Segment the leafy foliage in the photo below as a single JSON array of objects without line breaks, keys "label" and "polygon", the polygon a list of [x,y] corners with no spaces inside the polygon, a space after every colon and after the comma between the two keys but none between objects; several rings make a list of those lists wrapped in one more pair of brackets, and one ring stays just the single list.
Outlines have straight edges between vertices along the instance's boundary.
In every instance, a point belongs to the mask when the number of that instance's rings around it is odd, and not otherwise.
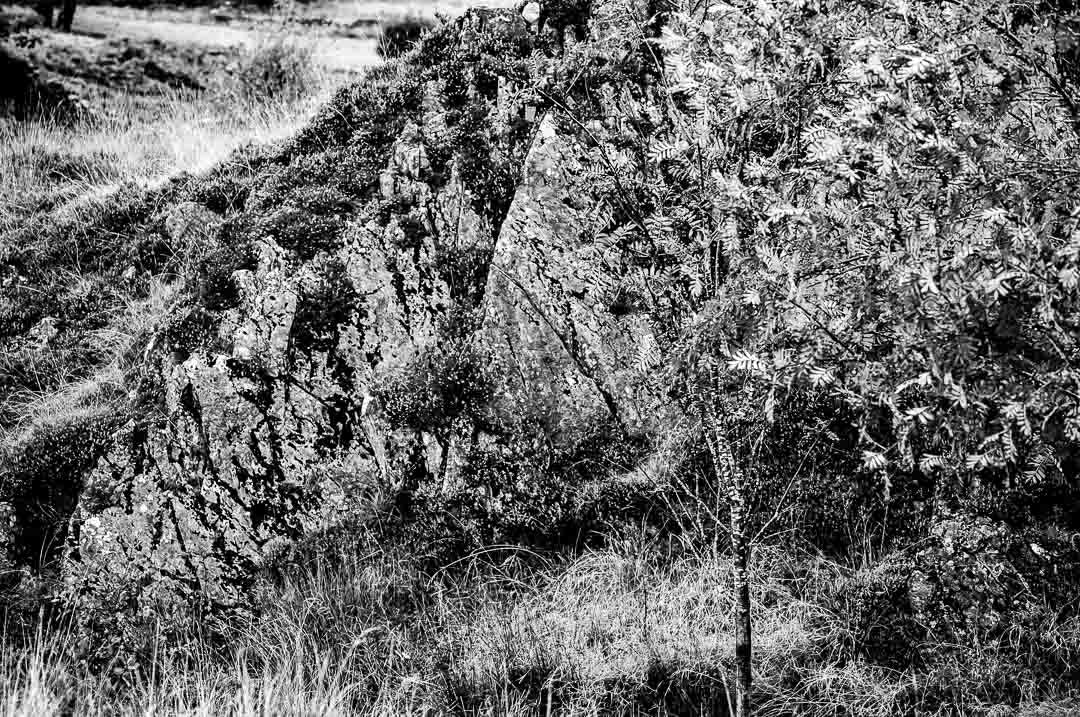
[{"label": "leafy foliage", "polygon": [[1077,300],[1073,165],[1077,138],[1070,114],[1075,101],[1065,66],[1054,63],[1055,15],[1025,15],[990,4],[891,3],[859,5],[826,2],[730,4],[695,14],[679,14],[653,45],[662,61],[660,88],[639,98],[624,92],[615,124],[635,134],[638,154],[621,146],[619,129],[600,132],[597,152],[598,246],[614,250],[624,293],[655,298],[648,306],[673,368],[691,383],[719,371],[746,385],[770,418],[795,385],[826,390],[852,409],[865,469],[885,476],[914,472],[934,479],[939,500],[964,502],[985,491],[1065,480],[1075,459],[1077,397],[1073,364]]},{"label": "leafy foliage", "polygon": [[444,324],[438,344],[424,350],[380,391],[384,414],[392,427],[407,427],[417,431],[430,431],[446,442],[460,418],[474,424],[482,420],[484,410],[491,398],[495,387],[492,360],[473,336],[476,317],[464,312],[450,317]]}]

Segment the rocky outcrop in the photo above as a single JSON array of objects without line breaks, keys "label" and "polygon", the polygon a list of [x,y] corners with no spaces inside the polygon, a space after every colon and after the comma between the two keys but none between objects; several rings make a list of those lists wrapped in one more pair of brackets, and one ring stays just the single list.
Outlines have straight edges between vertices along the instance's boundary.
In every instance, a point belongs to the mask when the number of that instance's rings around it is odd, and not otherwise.
[{"label": "rocky outcrop", "polygon": [[496,246],[486,292],[486,330],[508,366],[513,367],[508,378],[511,394],[526,393],[528,403],[549,405],[562,422],[587,420],[608,412],[633,433],[654,427],[659,412],[658,388],[650,383],[648,373],[656,346],[647,314],[626,305],[616,270],[607,262],[603,243],[596,240],[600,229],[596,200],[591,197],[585,169],[595,160],[575,136],[560,131],[552,117],[544,118],[525,164],[523,179]]},{"label": "rocky outcrop", "polygon": [[[646,433],[658,426],[660,392],[648,374],[655,346],[646,316],[625,300],[616,266],[607,264],[585,168],[595,159],[575,136],[538,113],[527,62],[531,47],[520,16],[483,11],[466,15],[448,47],[444,36],[405,65],[339,97],[349,104],[325,115],[331,141],[307,131],[262,171],[240,212],[220,216],[194,200],[177,203],[162,223],[171,245],[201,267],[185,299],[179,300],[143,352],[143,411],[118,431],[111,447],[91,472],[69,530],[65,577],[70,597],[93,615],[187,615],[193,603],[217,614],[243,608],[253,576],[273,546],[340,519],[364,484],[407,493],[416,487],[417,470],[445,489],[496,422],[464,428],[443,415],[433,427],[408,417],[394,421],[379,399],[388,383],[413,391],[410,374],[433,373],[432,347],[454,371],[468,368],[450,350],[487,355],[500,384],[492,408],[525,420],[539,412],[550,440],[558,441],[562,430],[615,419],[625,435]],[[479,330],[462,340],[456,319],[480,310]],[[340,124],[346,112],[359,113],[370,125]],[[418,390],[446,392],[430,374]],[[449,386],[469,386],[470,377],[449,377]]]},{"label": "rocky outcrop", "polygon": [[[117,606],[134,602],[157,611],[183,611],[194,594],[219,609],[238,605],[264,551],[281,539],[294,538],[315,525],[332,522],[346,488],[333,466],[348,464],[354,480],[375,482],[387,478],[386,429],[364,413],[370,396],[382,376],[400,366],[436,337],[436,323],[449,301],[447,286],[431,269],[435,252],[431,237],[416,246],[403,246],[403,228],[394,220],[383,226],[356,216],[340,250],[291,267],[288,253],[269,236],[259,242],[257,267],[233,272],[242,300],[221,319],[213,344],[228,351],[179,354],[164,343],[152,353],[164,391],[164,419],[153,429],[134,421],[119,433],[114,448],[90,476],[69,537],[68,583],[74,593]],[[318,300],[329,293],[349,297],[345,316],[335,318],[328,344],[316,340],[310,329],[326,306]],[[440,193],[414,186],[418,203],[436,207],[451,201]]]},{"label": "rocky outcrop", "polygon": [[[216,614],[241,609],[262,558],[277,544],[339,519],[359,485],[390,486],[421,447],[437,445],[427,464],[445,466],[448,447],[415,430],[393,431],[379,413],[375,396],[381,387],[436,341],[451,310],[477,302],[470,282],[461,280],[461,258],[490,256],[503,209],[479,200],[475,182],[513,176],[527,135],[513,133],[498,109],[496,86],[456,95],[438,68],[413,70],[405,67],[379,98],[401,98],[404,120],[389,141],[345,134],[345,146],[306,151],[290,148],[260,182],[240,215],[219,216],[194,201],[177,205],[163,223],[173,245],[200,258],[201,271],[188,297],[177,304],[144,350],[144,386],[157,397],[141,404],[152,406],[117,432],[113,445],[91,473],[70,527],[64,571],[69,597],[89,615],[186,615],[194,603]],[[486,28],[499,27],[497,39],[517,25],[487,14],[464,18],[460,53],[485,52]],[[463,130],[488,153],[477,156],[476,145],[457,146]],[[465,117],[472,123],[466,130],[453,126]],[[364,128],[379,138],[384,126]]]}]

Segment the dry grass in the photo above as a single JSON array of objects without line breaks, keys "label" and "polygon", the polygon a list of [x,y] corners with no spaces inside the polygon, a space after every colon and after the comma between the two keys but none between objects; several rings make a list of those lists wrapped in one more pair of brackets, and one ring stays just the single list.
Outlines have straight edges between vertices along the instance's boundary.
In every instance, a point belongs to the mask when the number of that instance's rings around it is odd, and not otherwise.
[{"label": "dry grass", "polygon": [[[601,552],[581,557],[543,588],[524,598],[507,613],[497,605],[458,637],[467,647],[462,667],[476,682],[496,687],[507,673],[522,672],[536,665],[547,665],[550,683],[572,685],[585,706],[599,708],[601,703],[619,699],[619,693],[637,693],[650,688],[645,679],[659,666],[672,673],[698,674],[705,679],[719,679],[733,664],[731,565],[725,558],[685,559],[670,563],[636,553]],[[757,657],[764,674],[783,671],[784,663],[811,649],[820,637],[808,627],[818,621],[819,606],[790,596],[785,587],[767,578],[758,586]],[[783,595],[779,602],[767,609],[760,602],[761,597]],[[617,685],[617,693],[608,695],[608,685]],[[722,680],[715,688],[723,692]]]},{"label": "dry grass", "polygon": [[180,287],[179,282],[167,277],[152,278],[146,297],[134,299],[118,293],[118,308],[105,328],[90,332],[93,342],[103,355],[100,367],[88,378],[70,377],[64,373],[71,368],[56,359],[47,346],[34,350],[39,362],[34,371],[51,385],[59,385],[60,389],[9,391],[0,397],[0,414],[20,416],[7,428],[0,426],[0,446],[13,442],[42,426],[62,423],[78,417],[113,412],[127,399],[124,372],[125,357],[138,339],[152,334],[161,318],[165,316]]},{"label": "dry grass", "polygon": [[[71,660],[63,635],[38,636],[32,650],[0,654],[0,715],[236,715],[433,715],[449,713],[498,716],[546,714],[549,708],[561,715],[685,714],[691,704],[710,714],[726,714],[725,681],[731,665],[729,569],[725,557],[683,557],[666,564],[661,556],[617,551],[590,553],[561,566],[551,564],[525,581],[509,559],[498,568],[476,557],[457,579],[423,577],[407,560],[382,552],[303,567],[266,593],[264,614],[236,632],[224,659],[194,635],[184,647],[185,657],[165,659],[118,690]],[[793,586],[784,576],[791,569],[779,552],[759,554],[755,584],[757,715],[882,716],[899,714],[902,697],[912,689],[913,677],[841,658],[839,624],[824,606],[829,570],[821,570],[821,584]],[[1066,714],[1067,702],[1044,702],[1033,693],[1028,701],[1029,714]],[[406,595],[419,599],[413,620],[394,613],[389,595]],[[972,705],[968,714],[988,714],[989,705]]]},{"label": "dry grass", "polygon": [[126,687],[117,688],[104,677],[90,674],[68,655],[62,637],[44,637],[29,651],[8,651],[0,661],[0,715],[11,717],[49,717],[53,715],[177,715],[203,716],[226,715],[247,716],[348,715],[353,689],[341,665],[332,663],[329,658],[299,651],[291,653],[287,662],[267,665],[262,670],[253,672],[239,658],[230,671],[205,656],[170,666],[169,673],[161,677],[154,675]]},{"label": "dry grass", "polygon": [[[731,669],[731,641],[727,634],[732,604],[729,563],[724,557],[695,556],[666,561],[658,553],[615,549],[586,554],[567,563],[522,569],[514,558],[473,557],[459,565],[456,577],[422,575],[408,558],[375,548],[371,553],[302,565],[274,587],[265,587],[263,614],[235,632],[224,657],[195,635],[182,646],[184,658],[165,658],[118,690],[77,665],[68,654],[63,636],[39,637],[29,652],[5,654],[0,661],[0,700],[7,715],[58,715],[68,708],[76,715],[432,715],[449,713],[500,716],[557,713],[562,715],[727,714],[725,680]],[[913,677],[844,658],[842,622],[830,613],[828,595],[839,568],[819,565],[796,585],[789,576],[794,565],[777,550],[757,555],[755,588],[757,714],[886,717],[912,701]],[[1040,703],[1046,697],[1033,694],[1026,700],[1031,714],[1067,714],[1065,701]],[[964,714],[991,714],[989,705],[972,703]],[[991,651],[983,675],[997,679]]]},{"label": "dry grass", "polygon": [[0,120],[0,231],[36,211],[48,210],[83,197],[99,196],[124,183],[154,184],[182,172],[200,173],[220,163],[239,146],[250,143],[271,143],[293,135],[342,80],[313,70],[306,73],[307,94],[291,91],[276,97],[253,95],[250,91],[224,93],[212,96],[179,90],[149,102],[146,98],[119,95],[111,99],[107,110],[71,125],[46,117],[24,122]]}]

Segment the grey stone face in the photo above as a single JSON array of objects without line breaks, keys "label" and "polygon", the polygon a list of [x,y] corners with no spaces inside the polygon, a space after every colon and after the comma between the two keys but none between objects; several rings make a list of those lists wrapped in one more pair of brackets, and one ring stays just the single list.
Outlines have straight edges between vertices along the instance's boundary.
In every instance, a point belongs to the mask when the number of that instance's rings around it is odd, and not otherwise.
[{"label": "grey stone face", "polygon": [[584,176],[590,158],[575,138],[559,133],[550,117],[542,120],[535,142],[527,158],[522,182],[496,245],[486,293],[485,329],[493,345],[501,347],[515,390],[533,395],[534,400],[552,402],[561,420],[571,422],[606,413],[614,414],[629,430],[643,431],[654,425],[658,409],[657,390],[639,368],[636,358],[655,344],[646,314],[615,315],[609,306],[617,278],[605,271],[596,236],[595,206]]}]

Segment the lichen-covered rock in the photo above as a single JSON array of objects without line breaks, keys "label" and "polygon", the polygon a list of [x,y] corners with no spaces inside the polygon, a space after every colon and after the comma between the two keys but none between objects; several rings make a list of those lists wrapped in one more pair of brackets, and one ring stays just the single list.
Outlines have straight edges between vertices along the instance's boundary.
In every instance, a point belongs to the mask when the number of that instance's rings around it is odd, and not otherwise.
[{"label": "lichen-covered rock", "polygon": [[[71,531],[67,575],[71,593],[97,607],[136,604],[144,614],[183,614],[194,596],[219,610],[243,606],[245,589],[256,570],[264,547],[278,539],[295,537],[328,518],[321,497],[337,490],[317,468],[345,458],[361,473],[376,477],[386,473],[382,452],[386,437],[361,419],[363,401],[386,371],[393,370],[434,338],[436,321],[448,300],[448,289],[431,267],[431,239],[415,248],[399,248],[401,230],[395,221],[381,227],[357,216],[340,249],[330,256],[292,266],[287,251],[268,238],[257,243],[258,266],[235,272],[240,304],[223,312],[212,345],[225,352],[202,350],[177,354],[160,347],[154,356],[163,388],[165,421],[153,427],[134,422],[119,433],[114,448],[90,476]],[[338,314],[326,298],[330,280],[335,294],[352,297]]]},{"label": "lichen-covered rock", "polygon": [[[466,14],[456,31],[430,37],[434,45],[411,56],[413,64],[381,68],[364,84],[340,95],[343,108],[319,117],[252,181],[243,208],[221,217],[193,202],[174,207],[164,225],[171,241],[194,250],[195,275],[150,344],[140,370],[148,397],[140,414],[117,433],[111,449],[91,473],[70,527],[64,571],[69,595],[89,622],[104,615],[111,629],[123,632],[149,616],[190,617],[192,606],[214,615],[243,609],[259,564],[273,546],[338,519],[354,483],[402,484],[418,456],[426,474],[446,472],[454,442],[424,426],[391,427],[375,397],[391,378],[413,371],[414,362],[445,337],[450,314],[468,312],[480,301],[490,254],[508,202],[485,200],[512,195],[529,137],[497,111],[497,74],[526,58],[530,43],[515,32],[524,21],[510,13]],[[444,75],[450,58],[475,92],[458,94]],[[367,118],[363,127],[339,126],[337,119],[350,112]],[[380,171],[393,178],[390,186],[379,186]]]},{"label": "lichen-covered rock", "polygon": [[596,202],[591,199],[586,169],[594,159],[573,136],[566,135],[549,116],[540,123],[538,135],[526,161],[523,179],[496,245],[486,292],[486,330],[511,368],[506,381],[511,394],[527,394],[529,403],[549,405],[560,421],[573,421],[608,412],[631,430],[640,431],[656,425],[659,409],[656,386],[650,384],[648,371],[656,346],[647,314],[623,307],[618,301],[618,270],[606,263],[603,244],[597,240]]}]

